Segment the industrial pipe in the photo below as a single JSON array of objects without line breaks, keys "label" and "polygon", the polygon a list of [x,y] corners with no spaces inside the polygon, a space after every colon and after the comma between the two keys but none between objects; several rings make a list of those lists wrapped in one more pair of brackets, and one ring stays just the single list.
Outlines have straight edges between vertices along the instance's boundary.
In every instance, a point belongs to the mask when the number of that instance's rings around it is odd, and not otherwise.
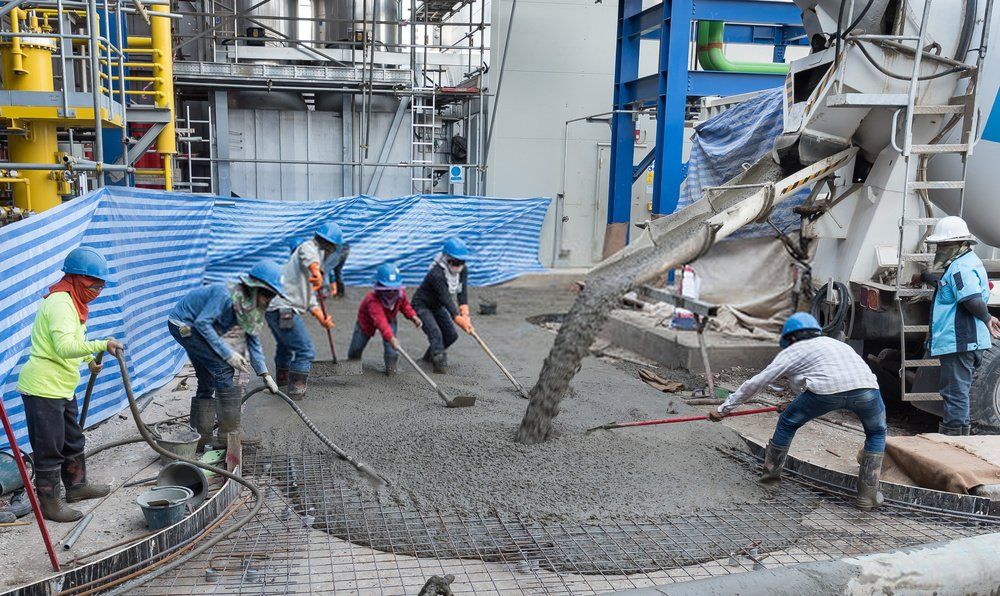
[{"label": "industrial pipe", "polygon": [[158,73],[161,80],[154,82],[155,104],[158,108],[165,108],[169,110],[169,120],[160,132],[156,141],[157,152],[162,156],[163,164],[164,187],[168,192],[173,189],[172,178],[173,156],[177,153],[175,127],[174,91],[172,54],[171,21],[163,15],[169,12],[169,5],[156,4],[149,7],[149,13],[152,18],[150,39],[151,48],[159,52],[153,54],[153,63],[159,65]]},{"label": "industrial pipe", "polygon": [[706,71],[741,72],[767,74],[787,74],[789,70],[788,64],[779,63],[734,62],[727,58],[724,51],[724,37],[725,23],[721,21],[698,21],[697,54],[699,63]]}]

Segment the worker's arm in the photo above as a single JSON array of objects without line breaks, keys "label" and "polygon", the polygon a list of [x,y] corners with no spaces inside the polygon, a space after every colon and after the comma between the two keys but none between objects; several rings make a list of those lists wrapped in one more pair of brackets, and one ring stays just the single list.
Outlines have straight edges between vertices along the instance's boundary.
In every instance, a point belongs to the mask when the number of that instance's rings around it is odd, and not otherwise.
[{"label": "worker's arm", "polygon": [[86,341],[79,338],[76,334],[78,314],[71,303],[60,303],[52,305],[47,314],[48,318],[50,335],[55,353],[61,358],[84,358],[89,360],[93,358],[93,354],[107,350],[107,340]]},{"label": "worker's arm", "polygon": [[258,334],[247,334],[246,336],[246,343],[250,358],[250,362],[254,372],[258,375],[263,375],[267,373],[266,361],[263,352]]},{"label": "worker's arm", "polygon": [[438,302],[444,306],[452,318],[456,317],[460,314],[458,308],[449,292],[448,284],[446,276],[443,270],[439,267],[435,266],[428,275],[434,295],[438,298]]},{"label": "worker's arm", "polygon": [[371,300],[368,305],[368,311],[370,318],[381,335],[384,341],[391,342],[394,335],[384,308],[378,300]]},{"label": "worker's arm", "polygon": [[992,317],[989,313],[987,305],[980,295],[970,295],[960,300],[959,304],[974,317],[989,325],[990,321]]},{"label": "worker's arm", "polygon": [[227,361],[234,353],[233,349],[223,341],[214,328],[214,322],[219,319],[226,308],[232,308],[232,304],[224,290],[211,293],[202,306],[197,317],[191,325],[205,340],[217,355]]},{"label": "worker's arm", "polygon": [[[321,255],[315,241],[307,241],[300,245],[296,250],[295,256],[297,257],[299,267],[303,275],[310,278],[314,276],[318,270],[320,274],[320,283],[322,283],[322,272],[319,271],[321,262]],[[310,311],[319,306],[318,300],[314,292],[310,292],[306,305]]]},{"label": "worker's arm", "polygon": [[464,266],[460,276],[460,284],[461,288],[457,294],[458,305],[468,305],[468,267]]},{"label": "worker's arm", "polygon": [[792,363],[787,351],[781,351],[766,368],[756,375],[743,383],[737,391],[730,395],[728,399],[718,408],[718,413],[727,414],[740,404],[750,399],[774,381],[786,373]]}]

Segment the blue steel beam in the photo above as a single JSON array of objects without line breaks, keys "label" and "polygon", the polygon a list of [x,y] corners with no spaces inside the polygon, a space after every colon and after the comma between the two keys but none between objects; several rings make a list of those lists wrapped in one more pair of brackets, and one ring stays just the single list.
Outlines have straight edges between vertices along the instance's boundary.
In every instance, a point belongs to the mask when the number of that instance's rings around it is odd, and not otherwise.
[{"label": "blue steel beam", "polygon": [[693,20],[712,20],[739,23],[792,25],[801,26],[802,22],[801,12],[797,6],[790,2],[776,2],[769,0],[699,0],[693,7],[693,11],[689,18]]},{"label": "blue steel beam", "polygon": [[[739,24],[727,23],[724,32],[724,43],[733,44],[773,45],[777,47],[783,47],[787,45],[808,45],[804,27],[799,26],[750,24]],[[630,34],[635,35],[637,30],[642,32],[643,39],[659,39],[658,20],[654,12],[657,7],[648,8],[631,20],[630,25],[635,28]]]},{"label": "blue steel beam", "polygon": [[638,165],[634,166],[632,178],[633,182],[637,181],[644,171],[648,169],[650,165],[652,165],[654,161],[656,152],[654,146],[642,159]]},{"label": "blue steel beam", "polygon": [[652,210],[653,216],[671,213],[677,208],[678,191],[682,178],[681,166],[688,79],[689,50],[691,39],[691,19],[695,6],[693,0],[672,0],[668,11],[665,7],[663,25],[661,32],[659,54],[657,107]]},{"label": "blue steel beam", "polygon": [[616,49],[615,80],[613,103],[611,146],[611,166],[609,180],[609,193],[607,215],[607,224],[626,224],[626,235],[631,209],[632,172],[634,157],[635,133],[635,122],[631,113],[622,113],[623,110],[628,110],[627,93],[624,82],[635,78],[638,72],[640,36],[629,36],[629,17],[641,12],[642,0],[619,0]]}]

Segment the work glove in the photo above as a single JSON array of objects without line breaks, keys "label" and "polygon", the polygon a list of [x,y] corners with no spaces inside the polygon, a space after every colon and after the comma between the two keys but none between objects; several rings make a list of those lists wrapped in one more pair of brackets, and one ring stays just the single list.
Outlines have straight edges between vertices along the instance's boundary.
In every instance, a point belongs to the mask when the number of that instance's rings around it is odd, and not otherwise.
[{"label": "work glove", "polygon": [[718,422],[722,421],[725,415],[717,410],[711,410],[708,415],[708,419],[714,422]]},{"label": "work glove", "polygon": [[278,386],[272,377],[269,373],[265,373],[261,375],[266,386],[269,392],[276,395],[279,390]]},{"label": "work glove", "polygon": [[249,363],[245,357],[237,352],[233,352],[230,356],[226,358],[226,362],[235,369],[245,372],[250,372],[250,367]]},{"label": "work glove", "polygon": [[422,329],[423,324],[421,319],[419,317],[415,317],[411,319],[410,319],[414,326],[418,329]]},{"label": "work glove", "polygon": [[474,331],[470,318],[467,316],[460,315],[454,317],[455,324],[459,326],[462,330],[471,335]]},{"label": "work glove", "polygon": [[309,283],[311,284],[313,291],[318,292],[322,289],[323,279],[319,262],[313,262],[308,266],[311,273],[309,279]]},{"label": "work glove", "polygon": [[389,341],[390,345],[395,349],[398,350],[402,349],[399,341],[397,337],[393,336]]},{"label": "work glove", "polygon": [[331,315],[325,315],[319,307],[314,307],[310,309],[310,313],[316,318],[320,325],[327,329],[333,329],[335,325]]}]

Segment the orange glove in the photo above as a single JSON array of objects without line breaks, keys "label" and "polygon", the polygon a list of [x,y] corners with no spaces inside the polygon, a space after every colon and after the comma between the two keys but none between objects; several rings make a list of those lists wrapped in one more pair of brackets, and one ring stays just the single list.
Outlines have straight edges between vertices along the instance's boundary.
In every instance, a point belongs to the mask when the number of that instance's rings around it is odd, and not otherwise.
[{"label": "orange glove", "polygon": [[309,264],[309,269],[311,273],[309,280],[313,290],[317,292],[322,288],[322,274],[320,269],[320,265],[317,261]]},{"label": "orange glove", "polygon": [[459,311],[461,315],[467,318],[469,318],[470,314],[469,306],[466,304],[461,304],[463,305],[459,305]]},{"label": "orange glove", "polygon": [[333,329],[335,325],[333,320],[331,316],[323,314],[322,310],[318,307],[314,307],[310,309],[311,314],[317,319],[321,326],[327,329]]},{"label": "orange glove", "polygon": [[472,325],[471,320],[468,316],[464,316],[460,314],[454,318],[454,322],[464,331],[470,334],[474,332],[474,329]]}]

